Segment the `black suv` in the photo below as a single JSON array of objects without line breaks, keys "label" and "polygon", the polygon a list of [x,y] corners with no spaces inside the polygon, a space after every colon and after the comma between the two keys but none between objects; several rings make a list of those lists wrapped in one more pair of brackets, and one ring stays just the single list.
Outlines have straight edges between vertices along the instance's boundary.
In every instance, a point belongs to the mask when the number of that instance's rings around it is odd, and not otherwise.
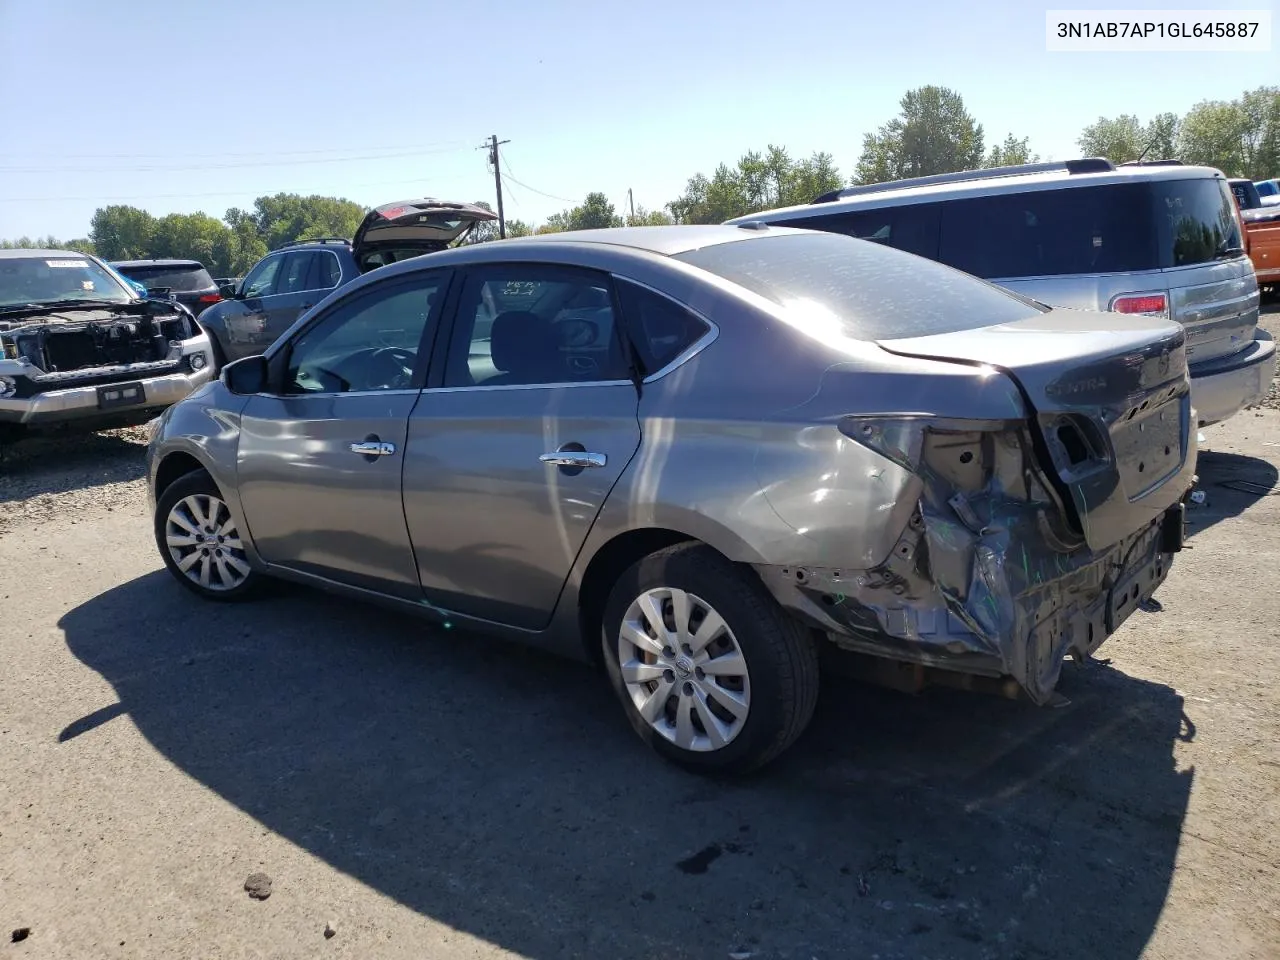
[{"label": "black suv", "polygon": [[203,264],[197,260],[175,259],[149,259],[145,260],[114,261],[110,265],[128,279],[146,286],[149,297],[174,300],[185,306],[198,316],[210,306],[222,299],[217,285]]},{"label": "black suv", "polygon": [[495,213],[477,205],[429,199],[390,203],[372,210],[362,221],[353,239],[321,238],[289,243],[269,253],[247,273],[238,286],[221,288],[222,301],[200,314],[200,321],[213,342],[216,366],[262,352],[304,313],[339,287],[380,266],[444,249],[466,235],[479,222],[498,219]]}]

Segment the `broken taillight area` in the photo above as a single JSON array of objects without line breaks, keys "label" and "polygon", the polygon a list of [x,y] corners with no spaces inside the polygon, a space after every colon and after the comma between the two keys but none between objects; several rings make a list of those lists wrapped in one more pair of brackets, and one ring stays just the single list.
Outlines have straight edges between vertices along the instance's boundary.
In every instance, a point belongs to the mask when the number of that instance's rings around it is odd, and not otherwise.
[{"label": "broken taillight area", "polygon": [[887,555],[873,567],[857,570],[811,567],[757,568],[790,609],[815,623],[843,648],[964,672],[1013,677],[1035,703],[1048,702],[1067,654],[1086,657],[1165,579],[1171,557],[1161,519],[1118,532],[1105,550],[1090,548],[1082,531],[1079,515],[1058,473],[1060,456],[1066,472],[1110,459],[1100,428],[1087,418],[1063,417],[1054,422],[1053,456],[1029,420],[968,421],[923,417],[847,417],[838,424],[841,433],[919,478],[921,492],[916,506]]}]

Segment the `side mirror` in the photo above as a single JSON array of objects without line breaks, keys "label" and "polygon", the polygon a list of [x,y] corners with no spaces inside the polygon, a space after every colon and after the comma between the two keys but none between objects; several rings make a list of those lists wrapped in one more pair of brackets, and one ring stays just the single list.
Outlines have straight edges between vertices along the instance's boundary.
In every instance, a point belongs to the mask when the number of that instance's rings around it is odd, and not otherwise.
[{"label": "side mirror", "polygon": [[221,378],[231,393],[244,396],[254,395],[266,391],[269,380],[269,366],[265,356],[257,355],[239,359],[228,364],[222,369]]},{"label": "side mirror", "polygon": [[230,283],[219,285],[219,294],[225,299],[237,299],[237,285]]}]

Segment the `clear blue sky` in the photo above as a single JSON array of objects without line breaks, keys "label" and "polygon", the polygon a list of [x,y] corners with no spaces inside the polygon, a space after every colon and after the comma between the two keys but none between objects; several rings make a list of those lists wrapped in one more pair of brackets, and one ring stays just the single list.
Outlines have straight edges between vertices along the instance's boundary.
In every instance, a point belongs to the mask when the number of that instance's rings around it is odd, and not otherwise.
[{"label": "clear blue sky", "polygon": [[[344,196],[367,205],[422,195],[493,202],[493,182],[478,144],[492,132],[507,140],[507,216],[536,222],[599,189],[621,208],[631,187],[637,203],[653,209],[678,195],[690,176],[773,141],[800,155],[824,149],[850,174],[863,136],[894,116],[904,91],[928,83],[956,88],[992,142],[1013,131],[1047,158],[1074,156],[1080,129],[1101,115],[1183,112],[1201,99],[1232,99],[1248,88],[1280,81],[1280,49],[1267,54],[1046,53],[1044,10],[1065,7],[1108,9],[1095,1],[854,3],[825,0],[650,0],[640,3],[399,0],[181,3],[157,0],[0,0],[0,235],[84,236],[96,206],[127,202],[159,214],[200,210],[218,217],[262,194],[284,191]],[[1199,1],[1181,8],[1272,9],[1276,0]],[[1109,9],[1175,6],[1122,0]]]}]

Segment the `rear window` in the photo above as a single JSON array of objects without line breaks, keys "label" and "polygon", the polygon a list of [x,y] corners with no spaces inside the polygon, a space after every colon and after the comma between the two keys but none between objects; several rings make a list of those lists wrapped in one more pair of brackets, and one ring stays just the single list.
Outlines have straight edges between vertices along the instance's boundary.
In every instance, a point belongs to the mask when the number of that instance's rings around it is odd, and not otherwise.
[{"label": "rear window", "polygon": [[967,272],[987,279],[1142,271],[1160,268],[1155,226],[1151,213],[1151,185],[1147,182],[1024,192],[952,201],[943,205],[939,260]]},{"label": "rear window", "polygon": [[1233,203],[1225,181],[1206,179],[1170,181],[1152,184],[1162,253],[1162,265],[1175,267],[1198,264],[1241,252],[1242,243]]},{"label": "rear window", "polygon": [[795,234],[782,236],[764,236],[702,248],[678,255],[674,258],[709,271],[796,312],[801,317],[807,310],[814,318],[814,324],[839,323],[838,334],[861,341],[940,334],[1037,317],[1045,308],[937,263],[875,244],[835,234]]},{"label": "rear window", "polygon": [[116,267],[118,271],[128,278],[141,283],[148,288],[166,288],[175,292],[189,292],[210,289],[216,286],[213,279],[203,266],[144,265],[140,266]]},{"label": "rear window", "polygon": [[1241,241],[1231,194],[1224,180],[1204,178],[1070,187],[830,213],[785,221],[786,225],[841,233],[877,242],[936,260],[985,279],[997,280],[1017,278],[1147,271],[1205,263],[1240,251]]}]

